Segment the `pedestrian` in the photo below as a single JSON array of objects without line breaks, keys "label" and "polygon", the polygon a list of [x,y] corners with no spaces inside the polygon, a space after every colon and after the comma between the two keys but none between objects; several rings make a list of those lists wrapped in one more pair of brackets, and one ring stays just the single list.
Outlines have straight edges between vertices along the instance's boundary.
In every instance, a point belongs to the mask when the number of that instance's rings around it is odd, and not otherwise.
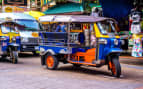
[{"label": "pedestrian", "polygon": [[100,13],[98,8],[97,7],[93,7],[92,9],[91,16],[98,17],[99,17],[99,13]]}]

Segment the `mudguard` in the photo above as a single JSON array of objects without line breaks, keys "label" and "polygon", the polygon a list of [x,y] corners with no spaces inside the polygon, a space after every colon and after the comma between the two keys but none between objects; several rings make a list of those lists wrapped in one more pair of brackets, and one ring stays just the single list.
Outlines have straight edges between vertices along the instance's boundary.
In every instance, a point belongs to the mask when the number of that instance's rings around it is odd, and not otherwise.
[{"label": "mudguard", "polygon": [[103,60],[106,59],[107,56],[111,54],[120,55],[120,53],[123,51],[119,48],[106,48],[101,52],[100,50],[100,53],[98,54],[100,54],[98,58],[99,60]]},{"label": "mudguard", "polygon": [[123,51],[122,49],[118,48],[114,48],[110,49],[106,49],[105,51],[105,55],[109,55],[113,53],[114,55],[114,53],[119,54]]}]

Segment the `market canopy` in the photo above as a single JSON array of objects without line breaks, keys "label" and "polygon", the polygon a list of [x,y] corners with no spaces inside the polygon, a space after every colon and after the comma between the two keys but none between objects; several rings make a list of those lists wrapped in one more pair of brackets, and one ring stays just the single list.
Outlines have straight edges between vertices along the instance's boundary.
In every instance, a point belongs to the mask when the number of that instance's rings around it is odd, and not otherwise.
[{"label": "market canopy", "polygon": [[24,13],[29,15],[33,17],[37,20],[38,20],[40,16],[44,16],[45,14],[39,11],[30,11],[28,12],[24,12]]},{"label": "market canopy", "polygon": [[55,5],[55,6],[50,8],[44,12],[42,13],[47,14],[57,14],[68,13],[77,12],[81,12],[81,14],[84,10],[82,4],[78,3],[66,3],[68,4],[63,4]]},{"label": "market canopy", "polygon": [[42,22],[93,22],[102,21],[110,18],[98,17],[97,17],[82,15],[46,15],[48,16],[43,16],[39,18],[39,21]]}]

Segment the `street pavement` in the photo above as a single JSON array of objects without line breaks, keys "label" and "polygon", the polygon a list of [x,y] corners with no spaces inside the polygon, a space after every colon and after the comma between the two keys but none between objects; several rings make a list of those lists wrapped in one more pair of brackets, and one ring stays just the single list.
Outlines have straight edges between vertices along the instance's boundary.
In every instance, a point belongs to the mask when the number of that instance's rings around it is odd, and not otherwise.
[{"label": "street pavement", "polygon": [[143,89],[143,60],[133,60],[126,58],[124,58],[120,57],[120,61],[122,66],[122,77],[120,78],[115,78],[111,76],[111,72],[107,70],[107,66],[106,66],[99,68],[87,67],[83,66],[79,68],[75,68],[70,64],[63,64],[61,63],[58,70],[52,71],[53,70],[48,70],[40,65],[40,57],[36,56],[31,55],[33,54],[27,53],[29,54],[21,54],[19,59],[19,63],[17,64],[12,64],[8,61],[2,62],[0,62],[0,89]]}]

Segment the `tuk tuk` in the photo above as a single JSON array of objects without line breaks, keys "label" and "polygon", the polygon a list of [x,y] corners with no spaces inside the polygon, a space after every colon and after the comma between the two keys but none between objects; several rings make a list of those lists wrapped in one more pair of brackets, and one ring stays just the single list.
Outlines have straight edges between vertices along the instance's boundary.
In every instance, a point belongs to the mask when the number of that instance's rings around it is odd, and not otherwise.
[{"label": "tuk tuk", "polygon": [[1,13],[0,18],[2,19],[8,17],[12,18],[14,21],[20,25],[20,29],[19,27],[18,31],[19,29],[20,39],[21,37],[20,42],[21,42],[20,45],[20,52],[31,52],[35,55],[39,54],[38,52],[39,50],[38,43],[39,45],[38,40],[38,32],[40,28],[40,26],[37,20],[31,16],[27,14],[21,13]]},{"label": "tuk tuk", "polygon": [[[49,22],[49,27],[47,32],[39,32],[39,38],[40,46],[39,46],[41,58],[41,63],[42,65],[46,65],[48,69],[53,70],[57,69],[59,62],[67,63],[71,63],[72,65],[76,67],[80,67],[81,65],[97,67],[100,67],[104,65],[107,65],[109,70],[111,70],[113,76],[118,77],[120,77],[121,73],[121,68],[119,60],[119,56],[122,51],[120,48],[122,42],[116,31],[117,25],[115,20],[110,18],[98,17],[87,16],[81,15],[49,15],[47,16],[43,16],[39,18],[40,23],[41,22]],[[56,32],[56,30],[59,25],[56,24],[60,23],[58,24],[64,24],[64,25],[60,25],[62,30],[62,26],[65,26],[65,32],[61,32],[61,31]]]},{"label": "tuk tuk", "polygon": [[0,53],[1,59],[5,60],[5,59],[7,56],[10,57],[10,61],[12,61],[12,63],[17,64],[18,62],[18,53],[20,50],[20,37],[19,33],[16,29],[16,27],[19,25],[13,21],[10,20],[10,18],[5,18],[8,20],[2,20],[1,18],[0,23]]}]

